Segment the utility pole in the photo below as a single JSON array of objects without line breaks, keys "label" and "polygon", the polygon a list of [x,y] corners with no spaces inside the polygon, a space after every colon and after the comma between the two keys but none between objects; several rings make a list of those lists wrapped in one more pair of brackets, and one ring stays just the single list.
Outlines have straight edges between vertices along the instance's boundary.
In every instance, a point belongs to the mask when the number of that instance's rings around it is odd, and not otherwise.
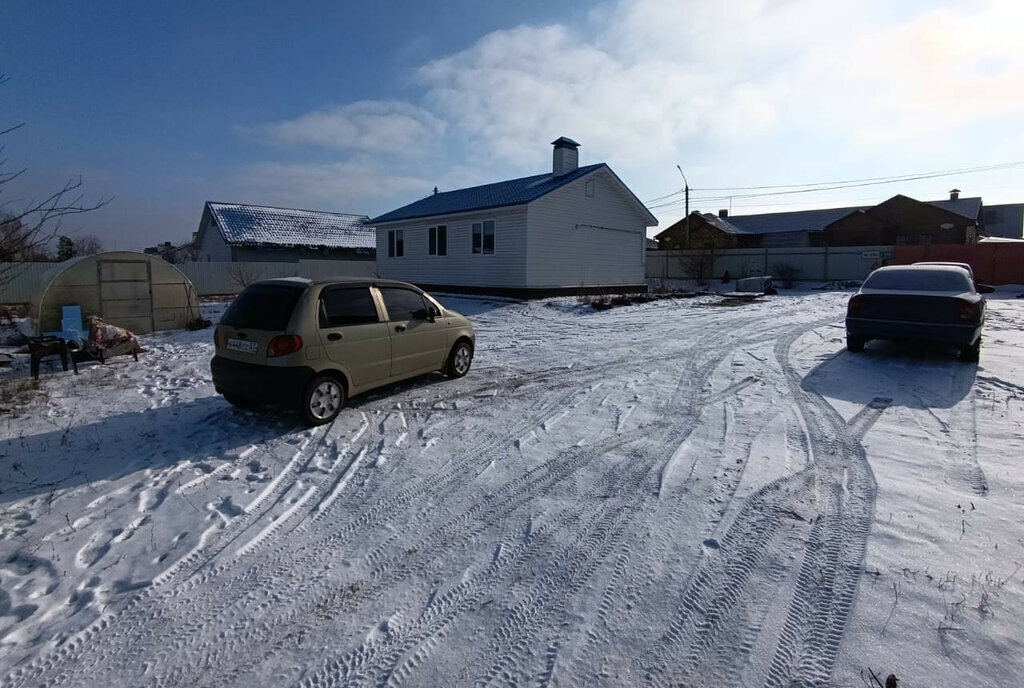
[{"label": "utility pole", "polygon": [[689,189],[688,182],[679,165],[677,163],[677,169],[680,173],[684,182],[685,206],[685,245],[688,250],[690,247],[690,241],[689,222],[690,218],[689,207]]}]

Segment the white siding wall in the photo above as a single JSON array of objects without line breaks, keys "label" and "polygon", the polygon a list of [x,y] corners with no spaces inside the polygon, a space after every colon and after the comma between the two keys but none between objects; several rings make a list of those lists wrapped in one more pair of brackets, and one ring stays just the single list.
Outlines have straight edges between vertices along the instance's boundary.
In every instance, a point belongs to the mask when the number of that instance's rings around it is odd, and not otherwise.
[{"label": "white siding wall", "polygon": [[[528,210],[527,254],[528,258],[527,287],[542,288],[640,284],[645,282],[646,230],[643,217],[617,181],[604,171],[598,171],[559,189],[531,203]],[[587,196],[587,182],[593,182],[593,196]]]},{"label": "white siding wall", "polygon": [[[523,206],[448,217],[441,217],[388,224],[377,228],[377,269],[380,277],[422,284],[520,288],[525,286],[526,264],[526,211]],[[472,222],[495,220],[495,250],[493,255],[472,254]],[[428,227],[447,224],[447,256],[428,256]],[[388,230],[404,230],[404,257],[388,257]]]},{"label": "white siding wall", "polygon": [[197,258],[202,261],[224,262],[232,260],[230,248],[224,241],[219,230],[214,226],[208,225],[203,233],[203,240],[197,252]]}]

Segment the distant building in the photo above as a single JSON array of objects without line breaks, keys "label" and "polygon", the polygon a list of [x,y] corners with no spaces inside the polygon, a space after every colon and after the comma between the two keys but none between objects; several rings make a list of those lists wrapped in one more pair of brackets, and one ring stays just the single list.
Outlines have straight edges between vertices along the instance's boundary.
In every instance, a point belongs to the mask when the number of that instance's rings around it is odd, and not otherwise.
[{"label": "distant building", "polygon": [[[175,264],[180,264],[185,262],[194,260],[194,254],[195,246],[194,241],[175,246],[170,242],[164,242],[153,247],[148,247],[142,250],[146,254],[158,256],[168,262]],[[196,234],[193,232],[193,241]]]},{"label": "distant building", "polygon": [[688,224],[685,217],[654,237],[662,249],[713,247],[720,248],[792,248],[821,246],[895,245],[899,244],[946,243],[964,244],[976,242],[983,223],[982,198],[959,198],[959,190],[953,190],[948,200],[923,202],[901,195],[895,196],[877,205],[749,215],[730,215],[725,209],[716,214],[691,212]]},{"label": "distant building", "polygon": [[985,206],[983,210],[984,218],[984,232],[985,236],[1013,239],[1019,239],[1024,238],[1024,204],[1002,204]]},{"label": "distant building", "polygon": [[563,137],[553,142],[552,171],[532,176],[431,195],[371,220],[377,231],[377,266],[381,277],[400,279],[431,288],[466,292],[505,294],[525,297],[591,291],[645,291],[646,227],[657,225],[657,220],[605,163],[578,167],[578,143]]},{"label": "distant building", "polygon": [[251,261],[286,262],[317,259],[374,260],[376,249],[375,230],[366,224],[367,216],[360,215],[248,205],[206,202],[195,241],[196,260],[228,262]]}]

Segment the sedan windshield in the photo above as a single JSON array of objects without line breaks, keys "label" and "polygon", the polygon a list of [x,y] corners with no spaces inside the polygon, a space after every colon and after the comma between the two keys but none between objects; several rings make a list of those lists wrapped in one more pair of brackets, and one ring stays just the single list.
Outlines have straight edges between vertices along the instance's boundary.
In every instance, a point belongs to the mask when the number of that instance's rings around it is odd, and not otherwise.
[{"label": "sedan windshield", "polygon": [[973,286],[966,274],[959,271],[949,270],[908,270],[896,270],[878,271],[869,275],[862,288],[868,289],[912,291],[929,291],[961,293],[973,290]]}]

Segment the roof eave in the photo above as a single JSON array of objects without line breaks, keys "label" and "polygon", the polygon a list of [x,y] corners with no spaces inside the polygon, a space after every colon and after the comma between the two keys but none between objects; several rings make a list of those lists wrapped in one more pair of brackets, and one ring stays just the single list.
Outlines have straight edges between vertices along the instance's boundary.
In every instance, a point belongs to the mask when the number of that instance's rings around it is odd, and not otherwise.
[{"label": "roof eave", "polygon": [[378,228],[384,225],[395,224],[415,220],[420,220],[432,218],[453,217],[459,217],[476,214],[483,211],[518,208],[527,206],[529,202],[524,203],[500,204],[480,207],[462,211],[412,215],[390,220],[382,220],[383,216],[371,219],[368,224],[373,225]]}]

